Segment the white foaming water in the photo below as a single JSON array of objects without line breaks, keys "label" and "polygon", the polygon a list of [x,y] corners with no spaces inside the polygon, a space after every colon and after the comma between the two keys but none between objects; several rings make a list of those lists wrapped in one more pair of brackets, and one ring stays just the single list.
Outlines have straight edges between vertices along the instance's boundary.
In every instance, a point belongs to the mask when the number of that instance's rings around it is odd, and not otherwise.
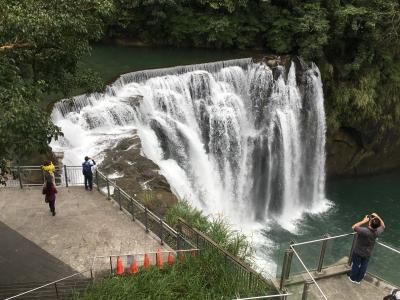
[{"label": "white foaming water", "polygon": [[[122,76],[103,94],[93,94],[59,102],[55,105],[52,115],[53,122],[62,128],[65,137],[52,144],[53,149],[65,153],[64,164],[80,164],[83,156],[99,153],[108,148],[112,148],[119,139],[132,135],[135,128],[141,140],[143,154],[156,163],[176,194],[181,198],[185,198],[208,214],[221,214],[228,217],[231,223],[249,232],[266,226],[267,219],[276,218],[283,227],[291,231],[295,230],[295,221],[305,212],[318,212],[327,209],[324,191],[325,179],[325,117],[322,87],[319,70],[314,64],[296,76],[295,63],[291,64],[288,70],[281,66],[273,70],[262,64],[254,63],[249,59],[231,61],[130,73]],[[261,242],[266,241],[256,233],[254,237]]]}]

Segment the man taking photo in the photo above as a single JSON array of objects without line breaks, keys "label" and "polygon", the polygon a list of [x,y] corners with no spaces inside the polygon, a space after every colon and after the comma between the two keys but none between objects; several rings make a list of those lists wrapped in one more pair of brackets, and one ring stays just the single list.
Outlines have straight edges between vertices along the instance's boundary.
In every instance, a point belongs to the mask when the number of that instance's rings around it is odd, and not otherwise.
[{"label": "man taking photo", "polygon": [[[384,230],[385,226],[384,221],[375,213],[365,216],[364,219],[354,224],[352,228],[357,234],[356,241],[352,256],[352,268],[348,275],[351,282],[359,284],[364,277],[366,272],[370,256],[374,247],[376,238],[381,235]],[[368,226],[363,227],[364,224],[368,224]]]}]

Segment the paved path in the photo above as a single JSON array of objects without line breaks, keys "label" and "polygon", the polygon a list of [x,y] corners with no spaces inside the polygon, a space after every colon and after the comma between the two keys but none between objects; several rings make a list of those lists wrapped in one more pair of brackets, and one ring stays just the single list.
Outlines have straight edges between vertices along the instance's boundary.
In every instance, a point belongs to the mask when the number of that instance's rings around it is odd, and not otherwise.
[{"label": "paved path", "polygon": [[0,284],[4,284],[30,282],[39,282],[52,281],[56,279],[61,275],[66,275],[73,274],[75,271],[70,267],[54,257],[24,237],[1,222],[0,223]]},{"label": "paved path", "polygon": [[[105,255],[127,253],[140,253],[157,250],[161,246],[151,234],[146,234],[143,227],[131,220],[113,204],[97,191],[85,191],[83,187],[72,187],[68,188],[59,188],[56,203],[56,216],[52,216],[39,188],[26,188],[22,190],[17,188],[0,188],[0,221],[8,226],[0,226],[0,248],[5,249],[15,249],[22,245],[21,236],[16,234],[13,240],[11,228],[28,240],[25,247],[29,247],[29,240],[45,251],[22,251],[20,257],[21,261],[34,260],[39,260],[43,261],[48,257],[52,256],[77,271],[89,269],[93,255]],[[8,255],[6,250],[0,252],[4,259],[0,258],[0,271],[8,267],[11,262],[4,257]],[[69,269],[63,269],[62,273],[69,276]],[[7,237],[2,235],[7,232]],[[12,265],[18,264],[19,260]]]}]

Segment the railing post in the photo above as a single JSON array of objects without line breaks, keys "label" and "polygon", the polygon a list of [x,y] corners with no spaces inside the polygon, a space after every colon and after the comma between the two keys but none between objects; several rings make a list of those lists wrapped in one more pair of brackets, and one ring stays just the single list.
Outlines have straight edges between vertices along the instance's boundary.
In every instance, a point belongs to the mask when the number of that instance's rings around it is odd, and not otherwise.
[{"label": "railing post", "polygon": [[249,276],[249,289],[251,289],[252,278],[252,274],[250,271]]},{"label": "railing post", "polygon": [[95,171],[95,176],[97,188],[98,191],[100,191],[99,183],[98,174],[97,167]]},{"label": "railing post", "polygon": [[[290,274],[292,262],[293,254],[293,252],[291,248],[289,249],[291,250],[288,257],[287,266],[286,270],[285,279],[288,279]],[[292,240],[289,243],[289,245],[292,245],[296,242]]]},{"label": "railing post", "polygon": [[302,300],[307,300],[309,295],[310,289],[310,285],[314,282],[310,280],[306,280],[308,281],[305,281],[303,289]]},{"label": "railing post", "polygon": [[57,285],[57,283],[54,283],[56,294],[56,298],[59,299],[59,295]]},{"label": "railing post", "polygon": [[283,264],[282,269],[280,284],[280,290],[282,290],[285,284],[286,276],[288,274],[287,269],[288,269],[289,257],[294,254],[292,249],[286,249],[285,251]]},{"label": "railing post", "polygon": [[181,250],[180,236],[180,232],[177,232],[176,240],[177,244],[177,250]]},{"label": "railing post", "polygon": [[122,203],[121,196],[121,192],[119,188],[119,187],[116,186],[115,191],[115,197],[116,197],[119,204],[119,209],[122,210],[122,205],[121,201]]},{"label": "railing post", "polygon": [[350,266],[352,261],[352,257],[353,253],[357,238],[357,234],[354,234],[354,235],[351,248],[348,260],[348,265]]},{"label": "railing post", "polygon": [[[283,288],[281,291],[282,294],[287,294],[287,289]],[[283,295],[285,296],[281,296],[281,299],[283,300],[287,300],[288,296],[287,298],[287,295]]]},{"label": "railing post", "polygon": [[145,208],[145,223],[146,233],[150,232],[149,231],[148,226],[148,211],[146,206]]},{"label": "railing post", "polygon": [[[321,247],[319,260],[317,268],[317,272],[320,273],[322,270],[324,258],[327,246],[328,241],[326,238],[322,243]],[[323,237],[328,238],[329,236],[329,234],[325,234],[325,236]]]},{"label": "railing post", "polygon": [[129,210],[132,216],[132,221],[135,221],[135,215],[133,200],[131,196],[129,199]]},{"label": "railing post", "polygon": [[20,166],[17,167],[18,176],[19,180],[20,188],[23,189],[23,187],[21,175]]},{"label": "railing post", "polygon": [[66,187],[68,187],[68,181],[67,170],[67,166],[66,165],[62,166],[64,167],[64,171],[65,179]]},{"label": "railing post", "polygon": [[178,218],[177,231],[177,249],[180,250],[181,250],[181,236],[182,226],[179,219]]},{"label": "railing post", "polygon": [[110,196],[110,191],[109,180],[106,176],[106,180],[107,192],[107,199],[110,200],[111,199]]},{"label": "railing post", "polygon": [[164,245],[163,238],[163,222],[161,218],[160,221],[160,244],[163,245]]}]

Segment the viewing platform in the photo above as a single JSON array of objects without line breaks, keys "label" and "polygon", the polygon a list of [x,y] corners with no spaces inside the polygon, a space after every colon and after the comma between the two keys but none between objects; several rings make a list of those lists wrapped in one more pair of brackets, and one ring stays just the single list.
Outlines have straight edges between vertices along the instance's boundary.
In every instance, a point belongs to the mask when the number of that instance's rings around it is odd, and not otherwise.
[{"label": "viewing platform", "polygon": [[320,239],[296,243],[292,241],[284,254],[284,258],[280,265],[281,271],[274,283],[277,289],[290,295],[285,299],[294,300],[315,300],[319,299],[344,300],[361,300],[366,299],[381,300],[390,293],[392,289],[400,287],[400,272],[398,268],[400,264],[400,251],[378,240],[376,242],[365,277],[360,284],[351,282],[346,274],[351,270],[349,258],[353,250],[357,236],[353,233],[334,236],[327,235]]},{"label": "viewing platform", "polygon": [[0,283],[13,282],[47,280],[54,280],[88,268],[91,264],[94,256],[117,255],[123,253],[140,253],[157,250],[162,247],[156,237],[151,233],[146,233],[145,229],[138,223],[133,221],[112,202],[96,190],[87,191],[82,187],[58,187],[56,203],[56,217],[51,215],[48,205],[44,200],[41,187],[24,187],[23,189],[17,188],[0,188],[0,235],[2,239],[2,245],[0,249],[0,269],[9,271],[0,273]]}]

